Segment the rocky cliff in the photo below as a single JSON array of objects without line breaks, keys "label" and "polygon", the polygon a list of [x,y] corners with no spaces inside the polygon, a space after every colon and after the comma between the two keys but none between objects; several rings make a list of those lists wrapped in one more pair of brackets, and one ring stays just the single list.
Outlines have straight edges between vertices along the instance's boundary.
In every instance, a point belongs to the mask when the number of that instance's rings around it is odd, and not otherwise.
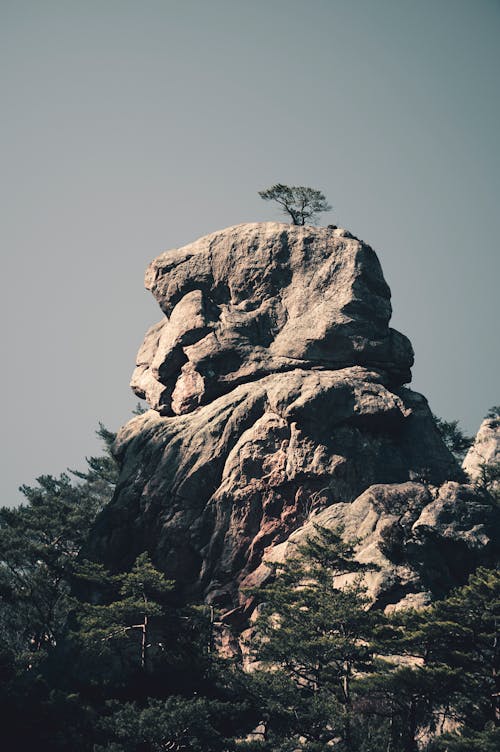
[{"label": "rocky cliff", "polygon": [[475,497],[471,486],[460,485],[464,475],[442,441],[424,397],[403,385],[411,380],[412,348],[407,338],[390,328],[390,293],[374,250],[344,230],[269,223],[240,225],[209,235],[186,247],[161,254],[146,270],[146,283],[164,312],[161,321],[150,329],[139,352],[131,388],[153,408],[129,422],[119,433],[115,450],[123,468],[114,498],[98,519],[89,553],[116,568],[128,566],[137,554],[148,548],[159,567],[183,584],[188,592],[230,609],[242,601],[241,588],[266,577],[265,560],[287,555],[295,541],[310,530],[312,520],[328,525],[344,524],[347,535],[360,537],[359,557],[377,562],[381,568],[370,585],[373,598],[384,606],[406,602],[422,602],[461,578],[480,559],[493,555],[497,521],[491,508]]}]

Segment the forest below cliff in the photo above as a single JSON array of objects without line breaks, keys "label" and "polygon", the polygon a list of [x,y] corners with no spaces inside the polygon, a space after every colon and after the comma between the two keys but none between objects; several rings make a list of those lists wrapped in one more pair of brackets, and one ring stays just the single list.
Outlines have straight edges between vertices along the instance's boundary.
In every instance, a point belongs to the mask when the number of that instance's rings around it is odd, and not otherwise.
[{"label": "forest below cliff", "polygon": [[[24,505],[0,510],[0,653],[2,736],[6,749],[87,752],[149,752],[192,750],[207,752],[279,752],[337,750],[344,752],[415,752],[496,751],[500,742],[500,580],[493,553],[490,567],[480,566],[469,579],[426,608],[388,611],[372,608],[363,581],[375,567],[354,559],[355,541],[344,541],[341,531],[317,526],[292,559],[277,565],[265,584],[247,593],[256,606],[248,623],[235,622],[204,602],[188,602],[179,587],[156,568],[146,552],[138,557],[129,572],[109,571],[81,554],[96,517],[113,495],[119,472],[111,451],[114,435],[102,426],[98,432],[105,445],[102,456],[88,458],[86,472],[40,477],[34,487],[23,486]],[[489,465],[469,488],[482,504],[498,507],[498,465]],[[456,425],[440,421],[449,448],[464,456],[463,437]],[[388,539],[384,544],[395,547],[399,542]]]}]

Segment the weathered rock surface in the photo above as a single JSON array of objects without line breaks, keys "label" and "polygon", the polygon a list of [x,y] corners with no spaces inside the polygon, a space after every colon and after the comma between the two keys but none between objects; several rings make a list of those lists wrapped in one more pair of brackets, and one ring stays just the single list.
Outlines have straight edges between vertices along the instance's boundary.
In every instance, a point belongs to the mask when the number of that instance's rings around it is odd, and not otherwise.
[{"label": "weathered rock surface", "polygon": [[115,448],[122,467],[115,497],[98,519],[86,553],[117,569],[129,566],[138,554],[149,549],[157,565],[192,593],[231,609],[240,602],[240,587],[268,576],[263,557],[284,556],[311,527],[311,519],[328,525],[343,524],[347,533],[361,538],[359,557],[382,566],[370,582],[370,591],[378,605],[391,607],[400,602],[417,604],[444,590],[494,546],[492,507],[474,497],[471,487],[457,485],[464,475],[443,443],[424,397],[403,386],[411,377],[412,351],[407,338],[389,328],[390,293],[374,251],[345,231],[267,223],[236,226],[204,238],[184,248],[163,254],[149,266],[145,279],[166,317],[149,331],[138,356],[132,387],[155,408],[127,423],[119,433]]},{"label": "weathered rock surface", "polygon": [[205,237],[183,248],[166,252],[153,261],[146,273],[146,287],[151,290],[165,315],[164,319],[149,330],[139,354],[131,384],[135,393],[164,415],[187,413],[229,391],[237,385],[275,373],[301,368],[335,369],[358,365],[385,370],[390,381],[398,385],[410,381],[413,351],[407,338],[387,326],[391,315],[390,294],[374,250],[343,230],[273,223],[255,223],[235,226]]},{"label": "weathered rock surface", "polygon": [[[412,482],[397,484],[371,486],[353,502],[336,504],[309,518],[308,522],[289,536],[288,540],[268,550],[260,567],[249,576],[248,584],[263,583],[271,571],[264,562],[280,562],[295,555],[298,546],[315,534],[314,524],[332,529],[343,525],[346,540],[358,539],[356,559],[376,568],[364,575],[365,584],[374,603],[387,611],[405,607],[420,607],[445,594],[452,587],[463,583],[467,575],[480,564],[494,566],[498,559],[500,538],[500,511],[497,506],[478,494],[473,486],[450,481],[438,487]],[[353,578],[348,575],[338,579],[337,585],[349,582]]]},{"label": "weathered rock surface", "polygon": [[491,418],[483,421],[476,436],[474,443],[469,450],[463,462],[462,466],[464,470],[472,480],[478,479],[481,473],[481,466],[485,464],[500,463],[500,418]]},{"label": "weathered rock surface", "polygon": [[111,564],[126,566],[143,548],[150,548],[162,569],[213,599],[233,603],[239,581],[259,565],[265,548],[282,541],[306,520],[312,510],[341,502],[350,502],[373,483],[400,483],[414,478],[429,477],[435,484],[457,475],[460,471],[442,443],[424,397],[406,388],[392,391],[385,386],[382,373],[357,367],[335,371],[306,371],[298,369],[246,384],[187,415],[166,418],[152,410],[132,420],[119,432],[116,447],[123,469],[115,498],[102,516],[94,535],[101,557]]}]

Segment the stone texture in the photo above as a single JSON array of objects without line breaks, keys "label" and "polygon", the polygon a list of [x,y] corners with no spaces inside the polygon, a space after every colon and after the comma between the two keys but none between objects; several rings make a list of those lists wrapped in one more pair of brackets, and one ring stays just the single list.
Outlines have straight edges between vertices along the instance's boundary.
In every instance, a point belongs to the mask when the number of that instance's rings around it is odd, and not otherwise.
[{"label": "stone texture", "polygon": [[[246,584],[257,584],[265,581],[271,571],[265,562],[279,562],[296,555],[297,547],[315,534],[314,523],[330,529],[343,526],[345,540],[359,540],[356,550],[357,561],[377,567],[364,576],[365,585],[375,605],[388,611],[406,607],[421,607],[436,597],[443,596],[452,587],[463,583],[469,573],[481,563],[494,566],[498,559],[500,540],[500,509],[477,494],[473,486],[450,481],[438,487],[412,482],[372,486],[351,503],[338,503],[310,517],[306,524],[292,533],[286,541],[266,551],[264,561],[247,579]],[[337,578],[337,585],[347,584],[356,575]]]},{"label": "stone texture", "polygon": [[183,248],[166,252],[153,261],[146,273],[146,287],[152,291],[165,315],[163,320],[149,330],[139,354],[131,384],[136,394],[165,415],[187,413],[244,383],[267,375],[303,367],[328,370],[358,365],[385,370],[390,381],[398,385],[410,381],[413,354],[409,340],[388,326],[391,313],[390,294],[374,250],[343,230],[273,223],[256,223],[235,226],[205,237]]},{"label": "stone texture", "polygon": [[183,586],[188,596],[202,597],[231,611],[230,619],[247,612],[240,588],[268,577],[269,568],[263,559],[289,555],[295,543],[310,531],[312,521],[345,527],[345,535],[360,537],[358,557],[381,567],[366,580],[375,604],[389,609],[404,605],[421,605],[463,579],[477,561],[487,561],[498,548],[498,520],[493,505],[475,496],[473,487],[459,484],[464,474],[444,445],[424,397],[403,386],[411,378],[412,350],[407,338],[389,328],[390,293],[374,251],[344,230],[267,223],[235,226],[158,257],[147,270],[146,283],[162,307],[164,319],[150,329],[139,352],[132,386],[154,408],[123,426],[115,444],[122,471],[114,497],[97,520],[86,553],[117,570],[130,566],[137,555],[147,549],[158,566]]},{"label": "stone texture", "polygon": [[441,440],[424,397],[408,389],[387,388],[384,373],[357,366],[336,371],[293,371],[271,375],[242,386],[187,415],[165,417],[152,410],[131,420],[120,432],[115,446],[123,468],[115,498],[102,515],[93,535],[93,553],[113,566],[127,566],[139,552],[148,547],[161,567],[192,590],[229,607],[237,601],[237,585],[260,564],[265,548],[281,542],[319,508],[353,501],[371,484],[397,483],[428,476],[434,484],[459,475],[459,469]]},{"label": "stone texture", "polygon": [[471,479],[475,480],[479,478],[481,471],[481,465],[486,464],[491,464],[500,462],[500,418],[491,418],[483,421],[476,436],[475,441],[464,459],[462,466],[464,470]]}]

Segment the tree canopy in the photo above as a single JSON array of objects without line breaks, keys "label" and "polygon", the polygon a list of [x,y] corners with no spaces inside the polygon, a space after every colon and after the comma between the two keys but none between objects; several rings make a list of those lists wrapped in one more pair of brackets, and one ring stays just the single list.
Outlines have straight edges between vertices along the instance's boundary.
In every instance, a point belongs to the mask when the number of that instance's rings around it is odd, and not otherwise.
[{"label": "tree canopy", "polygon": [[289,186],[278,183],[267,189],[258,192],[261,199],[275,201],[281,208],[284,213],[290,216],[294,225],[305,225],[307,222],[314,223],[319,213],[330,211],[332,207],[328,203],[324,194],[319,190],[303,186]]},{"label": "tree canopy", "polygon": [[[321,752],[331,749],[341,752],[448,752],[452,750],[492,750],[498,738],[500,723],[500,673],[499,669],[500,573],[480,567],[467,584],[425,610],[404,610],[388,616],[370,605],[356,572],[363,568],[354,558],[354,548],[343,541],[339,531],[317,528],[316,536],[298,550],[298,556],[275,567],[276,575],[270,583],[254,591],[262,601],[251,641],[255,668],[248,679],[251,692],[260,699],[260,737],[240,747],[247,752]],[[341,574],[350,578],[350,584],[334,585]],[[466,746],[471,739],[477,746]]]},{"label": "tree canopy", "polygon": [[[41,476],[35,487],[23,486],[26,503],[15,509],[0,509],[0,698],[3,715],[2,738],[6,748],[24,752],[42,748],[57,752],[364,752],[496,752],[500,739],[500,572],[480,566],[465,585],[421,610],[402,610],[387,614],[367,596],[361,577],[374,568],[356,560],[356,541],[346,541],[343,530],[314,527],[314,534],[285,562],[272,565],[269,580],[251,592],[257,607],[243,634],[223,623],[214,607],[186,600],[179,587],[157,568],[147,551],[139,555],[129,571],[107,571],[102,565],[82,559],[82,548],[97,513],[111,496],[118,471],[109,449],[114,435],[101,426],[105,454],[87,459],[88,469],[75,475]],[[493,464],[477,487],[493,504],[499,501],[490,491],[498,479],[497,466]],[[223,657],[215,647],[224,647],[233,658]]]},{"label": "tree canopy", "polygon": [[435,415],[432,416],[445,444],[449,450],[455,457],[460,464],[464,458],[465,455],[474,442],[474,437],[469,436],[459,427],[459,420],[447,421]]}]

